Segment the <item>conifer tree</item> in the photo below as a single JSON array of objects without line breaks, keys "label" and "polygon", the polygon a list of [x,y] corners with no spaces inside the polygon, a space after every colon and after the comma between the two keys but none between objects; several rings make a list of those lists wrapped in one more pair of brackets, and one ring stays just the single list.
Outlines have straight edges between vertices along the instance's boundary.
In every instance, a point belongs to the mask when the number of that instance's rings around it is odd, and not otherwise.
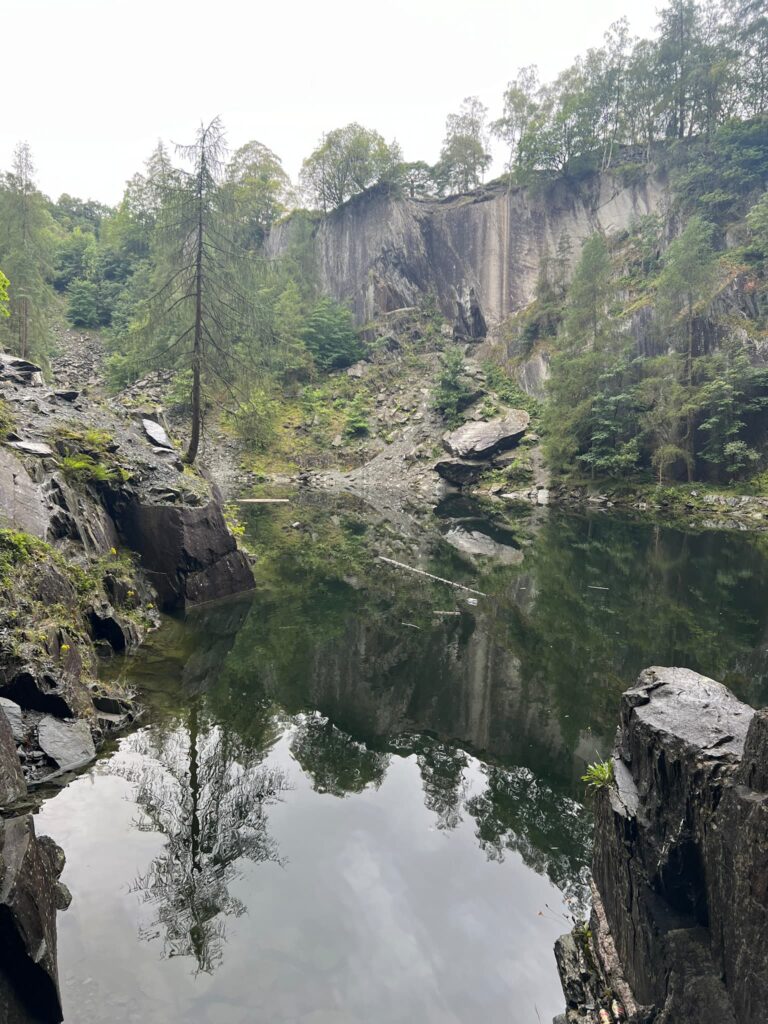
[{"label": "conifer tree", "polygon": [[247,282],[253,263],[235,241],[237,225],[228,206],[226,190],[222,188],[225,133],[219,117],[205,125],[201,125],[193,144],[176,147],[179,153],[191,166],[190,170],[179,171],[157,182],[160,200],[152,252],[154,267],[154,289],[145,304],[143,331],[155,340],[155,358],[162,362],[172,361],[177,367],[191,371],[191,434],[184,460],[191,465],[197,457],[201,437],[204,381],[216,379],[224,388],[233,388],[240,354],[238,347],[243,338],[256,333],[252,289]]},{"label": "conifer tree", "polygon": [[52,270],[53,244],[56,226],[34,181],[34,166],[29,145],[24,142],[16,147],[11,171],[5,175],[5,181],[0,196],[0,256],[9,279],[10,317],[8,327],[19,355],[29,359],[32,349],[40,347],[44,341],[47,325],[47,313],[52,297],[52,290],[49,281]]},{"label": "conifer tree", "polygon": [[686,409],[687,424],[685,441],[689,480],[693,479],[695,465],[694,364],[696,353],[696,322],[712,299],[718,276],[718,260],[712,245],[713,227],[699,216],[691,218],[681,235],[671,243],[665,256],[663,269],[659,279],[657,299],[660,318],[682,360],[682,380],[687,392]]}]

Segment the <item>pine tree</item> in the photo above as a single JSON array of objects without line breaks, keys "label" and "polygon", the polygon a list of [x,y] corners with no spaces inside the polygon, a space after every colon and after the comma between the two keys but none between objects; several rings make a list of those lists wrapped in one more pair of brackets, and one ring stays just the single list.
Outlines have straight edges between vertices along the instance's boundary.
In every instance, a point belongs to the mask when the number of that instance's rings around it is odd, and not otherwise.
[{"label": "pine tree", "polygon": [[697,319],[702,315],[713,296],[718,276],[718,259],[712,246],[713,226],[697,216],[691,218],[682,234],[670,244],[664,259],[664,265],[658,284],[657,301],[661,322],[668,332],[676,350],[682,358],[682,381],[686,390],[686,424],[685,448],[687,452],[688,478],[692,481],[695,468],[695,407],[694,398]]},{"label": "pine tree", "polygon": [[10,316],[8,327],[20,356],[27,359],[33,350],[43,346],[47,329],[47,314],[53,295],[50,283],[56,226],[34,181],[34,166],[29,145],[21,142],[15,149],[11,173],[6,174],[0,198],[0,257],[9,279]]},{"label": "pine tree", "polygon": [[217,117],[207,125],[200,125],[194,144],[176,147],[192,169],[167,176],[156,184],[160,203],[153,242],[154,288],[144,307],[143,333],[155,341],[155,359],[191,371],[191,434],[184,460],[191,465],[197,457],[202,431],[204,380],[215,381],[232,390],[242,355],[241,341],[256,334],[253,293],[248,281],[253,263],[235,241],[237,224],[227,203],[226,190],[222,188],[225,137],[222,122]]}]

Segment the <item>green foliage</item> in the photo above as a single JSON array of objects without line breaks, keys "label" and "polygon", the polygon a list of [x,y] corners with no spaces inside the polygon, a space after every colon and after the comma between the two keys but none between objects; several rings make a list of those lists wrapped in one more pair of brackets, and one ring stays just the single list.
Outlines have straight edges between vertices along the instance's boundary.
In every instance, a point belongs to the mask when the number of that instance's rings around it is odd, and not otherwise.
[{"label": "green foliage", "polygon": [[755,203],[749,211],[746,219],[755,245],[759,251],[764,262],[768,263],[768,192],[764,192],[760,199]]},{"label": "green foliage", "polygon": [[6,174],[0,188],[0,260],[9,279],[8,302],[10,316],[1,318],[0,345],[26,358],[46,350],[48,338],[48,321],[53,302],[53,290],[50,283],[53,255],[58,228],[47,208],[46,201],[35,185],[34,176],[35,170],[29,146],[23,142],[15,150],[12,170]]},{"label": "green foliage", "polygon": [[4,399],[0,398],[0,437],[4,437],[14,429],[15,423],[13,413],[10,406]]},{"label": "green foliage", "polygon": [[515,379],[501,366],[497,363],[486,361],[483,365],[483,370],[485,374],[488,389],[494,392],[504,404],[514,408],[519,408],[528,411],[531,416],[537,415],[540,411],[539,402],[534,397],[523,391]]},{"label": "green foliage", "polygon": [[24,563],[43,557],[49,547],[45,543],[29,534],[12,529],[4,528],[0,530],[0,579],[5,587],[14,580],[15,571]]},{"label": "green foliage", "polygon": [[720,126],[706,145],[697,144],[681,147],[671,153],[673,190],[683,211],[688,214],[696,213],[714,224],[725,226],[743,216],[765,187],[764,169],[768,160],[768,109],[761,116],[746,122],[730,121]]},{"label": "green foliage", "polygon": [[360,359],[363,354],[363,349],[355,328],[351,312],[345,307],[326,297],[319,299],[307,316],[301,331],[302,340],[311,354],[317,366],[324,371],[343,368]]},{"label": "green foliage", "polygon": [[86,280],[77,280],[72,283],[68,291],[68,299],[67,318],[72,326],[91,328],[99,326],[101,319],[99,311],[98,292],[96,285]]},{"label": "green foliage", "polygon": [[598,760],[588,765],[585,774],[580,777],[585,784],[594,791],[607,788],[614,782],[614,768],[612,760]]},{"label": "green foliage", "polygon": [[9,304],[9,295],[8,291],[9,283],[8,279],[0,269],[0,318],[6,317],[6,318],[10,316]]},{"label": "green foliage", "polygon": [[[571,285],[549,384],[549,401],[545,413],[545,444],[550,464],[557,472],[587,473],[594,478],[628,476],[652,472],[659,483],[682,478],[732,482],[758,470],[765,431],[761,418],[768,394],[768,378],[762,369],[752,366],[741,340],[729,340],[729,327],[713,305],[725,274],[713,246],[715,227],[694,214],[662,255],[657,219],[643,218],[617,249],[615,260],[605,245],[593,236],[585,245]],[[639,352],[625,326],[616,267],[620,261],[626,274],[620,285],[636,289],[643,297],[642,309],[653,310],[654,317],[642,316],[645,352]]]},{"label": "green foliage", "polygon": [[257,251],[262,247],[272,225],[287,212],[294,200],[292,186],[279,158],[265,146],[256,141],[252,141],[235,151],[227,166],[225,181],[225,189],[228,200],[236,211],[237,226],[234,233],[238,244],[245,249]]},{"label": "green foliage", "polygon": [[82,453],[74,456],[66,456],[62,458],[60,464],[65,477],[69,481],[77,484],[102,483],[110,483],[119,478],[115,468],[104,465],[89,454]]},{"label": "green foliage", "polygon": [[254,387],[246,400],[241,403],[232,417],[233,426],[239,436],[252,448],[257,451],[265,451],[274,437],[278,403],[264,388]]},{"label": "green foliage", "polygon": [[433,172],[440,191],[468,191],[479,184],[485,171],[491,163],[491,155],[488,150],[487,109],[476,97],[467,97],[463,102],[459,113],[449,115],[446,121],[446,132],[439,162]]},{"label": "green foliage", "polygon": [[363,393],[358,393],[348,405],[344,429],[344,434],[350,438],[359,438],[367,435],[370,429],[368,419],[369,408],[367,400]]},{"label": "green foliage", "polygon": [[302,189],[311,206],[325,211],[334,209],[375,183],[395,180],[402,157],[396,141],[388,145],[380,134],[353,123],[341,128],[335,129],[324,136],[321,145],[303,162],[300,178]]},{"label": "green foliage", "polygon": [[110,434],[102,430],[91,428],[84,430],[73,426],[58,429],[56,437],[57,446],[63,453],[60,463],[63,474],[71,482],[77,485],[119,483],[125,482],[128,478],[127,474],[117,462],[114,455],[116,445]]},{"label": "green foliage", "polygon": [[459,414],[466,405],[474,390],[463,375],[464,364],[463,355],[459,347],[451,347],[441,357],[441,368],[434,391],[433,406],[450,427],[456,426],[461,422]]}]

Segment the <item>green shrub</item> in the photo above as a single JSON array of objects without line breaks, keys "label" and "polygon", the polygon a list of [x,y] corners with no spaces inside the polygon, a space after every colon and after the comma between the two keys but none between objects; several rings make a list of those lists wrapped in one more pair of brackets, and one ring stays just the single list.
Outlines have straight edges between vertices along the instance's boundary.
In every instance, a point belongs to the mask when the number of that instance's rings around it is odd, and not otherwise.
[{"label": "green shrub", "polygon": [[363,348],[355,328],[351,312],[345,307],[328,298],[321,298],[307,316],[301,335],[302,340],[309,350],[318,368],[325,371],[347,367],[361,358],[363,354]]},{"label": "green shrub", "polygon": [[262,388],[253,388],[248,400],[239,407],[232,418],[232,423],[238,435],[253,449],[263,451],[268,448],[275,435],[275,423],[279,412],[278,403]]},{"label": "green shrub", "polygon": [[116,481],[119,477],[118,471],[105,465],[86,453],[81,453],[77,455],[64,457],[61,461],[61,467],[66,479],[74,483],[108,483]]},{"label": "green shrub", "polygon": [[460,422],[459,412],[465,408],[472,396],[473,392],[469,384],[463,377],[463,356],[461,351],[457,346],[447,350],[442,357],[442,367],[439,374],[433,400],[433,406],[441,415],[449,426],[457,426]]},{"label": "green shrub", "polygon": [[368,420],[368,414],[369,410],[366,400],[362,394],[358,394],[348,405],[344,431],[345,435],[349,438],[355,438],[368,435],[370,428]]}]

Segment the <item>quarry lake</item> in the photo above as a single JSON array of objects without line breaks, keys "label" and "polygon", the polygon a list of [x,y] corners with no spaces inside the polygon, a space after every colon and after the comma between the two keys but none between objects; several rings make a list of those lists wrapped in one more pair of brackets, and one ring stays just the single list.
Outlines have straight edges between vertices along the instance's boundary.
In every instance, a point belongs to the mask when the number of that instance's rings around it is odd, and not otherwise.
[{"label": "quarry lake", "polygon": [[[764,703],[768,694],[768,544],[762,535],[682,529],[546,510],[513,514],[454,498],[412,531],[379,517],[357,499],[307,494],[288,505],[243,506],[245,537],[256,554],[257,590],[245,599],[206,606],[182,619],[168,619],[137,654],[104,668],[137,691],[148,710],[141,726],[104,753],[94,767],[43,803],[36,825],[64,848],[73,903],[59,919],[59,965],[66,1024],[120,1022],[210,1024],[413,1024],[549,1024],[563,1004],[552,948],[586,900],[591,816],[580,777],[586,764],[610,749],[622,690],[649,664],[683,665],[721,680],[749,703]],[[472,594],[380,560],[380,554],[472,588]]]}]

